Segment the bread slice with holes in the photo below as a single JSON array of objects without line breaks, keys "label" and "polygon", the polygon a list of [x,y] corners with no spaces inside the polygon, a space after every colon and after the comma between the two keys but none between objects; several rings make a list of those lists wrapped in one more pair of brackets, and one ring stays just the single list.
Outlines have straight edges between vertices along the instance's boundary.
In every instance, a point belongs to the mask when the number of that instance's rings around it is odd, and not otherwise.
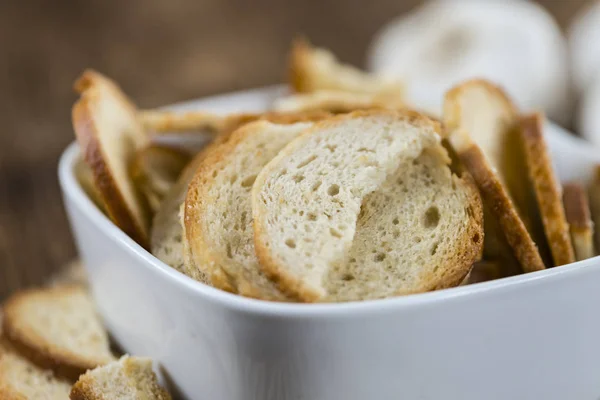
[{"label": "bread slice with holes", "polygon": [[63,400],[68,399],[71,387],[71,381],[56,377],[51,371],[43,369],[32,363],[21,355],[18,351],[3,339],[0,339],[0,398],[4,400]]},{"label": "bread slice with holes", "polygon": [[237,293],[245,296],[269,300],[286,300],[286,296],[280,292],[275,284],[266,277],[260,268],[255,254],[252,223],[252,212],[250,192],[255,179],[265,165],[289,142],[313,124],[307,122],[284,125],[271,123],[267,121],[258,121],[246,125],[235,132],[229,141],[214,150],[199,167],[189,187],[185,203],[185,227],[187,240],[193,260],[197,268],[207,273],[215,286],[227,290],[232,289]]},{"label": "bread slice with holes", "polygon": [[210,282],[209,277],[194,265],[189,254],[182,218],[183,214],[181,210],[189,184],[197,169],[204,159],[223,143],[227,142],[236,129],[256,120],[263,120],[281,124],[291,124],[304,121],[316,121],[328,118],[331,114],[321,111],[313,112],[269,112],[258,115],[254,118],[238,122],[239,126],[232,123],[228,128],[222,131],[213,141],[197,154],[184,170],[176,183],[165,197],[154,217],[151,238],[151,252],[162,261],[176,269],[199,281],[206,283]]},{"label": "bread slice with holes", "polygon": [[147,145],[149,140],[136,115],[137,111],[134,105],[113,81],[94,71],[88,70],[77,80],[75,87],[81,96],[72,108],[72,120],[75,133],[85,161],[92,170],[94,181],[108,215],[114,223],[134,240],[147,249],[150,223],[150,212],[147,202],[132,180],[129,169],[137,151]]},{"label": "bread slice with holes", "polygon": [[577,261],[587,259],[595,256],[596,252],[594,244],[594,225],[591,218],[590,208],[586,191],[582,185],[578,183],[571,182],[565,185],[563,197],[565,210],[570,229],[571,238],[575,252]]},{"label": "bread slice with holes", "polygon": [[289,74],[291,87],[297,92],[306,93],[324,90],[367,94],[376,95],[398,103],[402,101],[404,89],[402,84],[398,80],[369,74],[349,65],[340,63],[332,53],[324,49],[313,47],[307,40],[299,39],[293,42],[289,60]]},{"label": "bread slice with holes", "polygon": [[259,174],[253,186],[252,197],[256,252],[262,269],[290,297],[309,302],[323,301],[327,302],[372,299],[431,290],[458,285],[479,255],[483,241],[481,201],[475,187],[468,177],[460,178],[449,171],[450,159],[441,144],[439,124],[418,113],[376,110],[355,112],[317,123],[287,145]]},{"label": "bread slice with holes", "polygon": [[522,117],[520,123],[520,131],[522,135],[529,178],[532,183],[543,224],[545,234],[555,267],[575,262],[575,256],[569,233],[569,226],[565,215],[565,211],[561,197],[562,189],[553,167],[549,150],[545,141],[543,127],[544,122],[542,114],[536,113]]},{"label": "bread slice with holes", "polygon": [[7,300],[3,307],[4,318],[3,333],[7,340],[18,350],[41,367],[53,370],[60,376],[75,379],[88,369],[102,365],[115,360],[110,350],[108,336],[97,315],[92,301],[85,290],[79,286],[64,286],[46,289],[37,289],[20,292]]},{"label": "bread slice with holes", "polygon": [[[502,260],[501,265],[506,268],[505,274],[514,274],[523,270],[527,272],[540,270],[546,268],[538,247],[546,248],[546,242],[533,191],[526,172],[527,170],[519,123],[520,116],[511,102],[501,89],[486,81],[480,80],[472,80],[459,85],[448,92],[445,97],[443,117],[446,135],[449,135],[449,141],[468,171],[472,174],[482,193],[486,208],[495,221],[486,221],[486,242],[483,256],[488,259]],[[512,266],[506,255],[507,247],[511,249],[520,266]]]},{"label": "bread slice with holes", "polygon": [[115,399],[128,400],[170,400],[171,396],[159,383],[157,377],[152,369],[152,360],[146,358],[123,356],[120,360],[99,368],[89,371],[80,377],[71,390],[70,395],[70,400],[111,400]]}]

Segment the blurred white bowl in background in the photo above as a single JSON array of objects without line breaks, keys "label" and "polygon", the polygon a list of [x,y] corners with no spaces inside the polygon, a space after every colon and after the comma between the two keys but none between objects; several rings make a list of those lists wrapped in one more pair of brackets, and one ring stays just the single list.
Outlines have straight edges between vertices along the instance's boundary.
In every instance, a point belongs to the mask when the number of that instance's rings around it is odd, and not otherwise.
[{"label": "blurred white bowl in background", "polygon": [[416,106],[439,114],[444,92],[456,83],[471,77],[487,78],[503,86],[523,110],[542,109],[555,121],[563,123],[568,119],[570,100],[568,65],[566,41],[552,16],[540,6],[532,2],[516,0],[445,0],[437,0],[425,4],[406,16],[394,20],[384,27],[374,39],[369,50],[368,64],[372,71],[401,78],[407,83],[407,99]]},{"label": "blurred white bowl in background", "polygon": [[568,37],[570,52],[571,69],[574,83],[579,92],[585,92],[592,83],[600,76],[600,2],[595,2],[579,12],[570,25],[568,32]]}]

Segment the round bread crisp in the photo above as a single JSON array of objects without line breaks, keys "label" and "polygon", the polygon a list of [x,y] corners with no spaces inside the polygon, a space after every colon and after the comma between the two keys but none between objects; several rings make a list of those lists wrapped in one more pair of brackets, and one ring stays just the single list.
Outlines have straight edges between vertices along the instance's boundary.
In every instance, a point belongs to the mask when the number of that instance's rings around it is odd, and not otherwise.
[{"label": "round bread crisp", "polygon": [[145,248],[149,247],[148,239],[150,224],[150,211],[147,202],[134,183],[129,169],[137,151],[147,145],[149,140],[137,118],[136,109],[114,82],[94,71],[86,71],[76,83],[76,88],[80,93],[80,98],[73,107],[72,113],[73,127],[85,161],[91,167],[95,185],[111,220],[135,241]]},{"label": "round bread crisp", "polygon": [[432,290],[459,284],[480,254],[483,241],[481,201],[477,190],[467,175],[460,179],[449,170],[450,159],[441,143],[439,124],[418,113],[376,110],[356,112],[317,123],[285,147],[259,174],[253,186],[252,197],[256,253],[264,271],[288,295],[302,301],[347,301],[371,299]]}]

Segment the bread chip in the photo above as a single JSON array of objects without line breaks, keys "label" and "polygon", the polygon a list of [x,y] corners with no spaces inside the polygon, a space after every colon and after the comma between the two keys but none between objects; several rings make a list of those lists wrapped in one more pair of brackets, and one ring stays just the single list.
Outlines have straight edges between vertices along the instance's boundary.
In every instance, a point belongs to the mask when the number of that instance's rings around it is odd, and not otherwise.
[{"label": "bread chip", "polygon": [[247,296],[269,300],[286,300],[286,298],[268,278],[262,273],[255,255],[251,217],[252,213],[250,191],[255,178],[265,165],[291,140],[312,125],[308,122],[284,125],[271,123],[266,121],[255,121],[237,130],[228,142],[214,149],[199,167],[189,187],[185,204],[185,228],[188,242],[196,267],[211,276],[211,280],[216,287],[226,277],[226,289],[233,287],[236,293]]},{"label": "bread chip", "polygon": [[538,213],[529,178],[522,172],[526,170],[523,144],[519,132],[519,116],[515,108],[506,95],[497,87],[487,81],[479,80],[472,80],[457,86],[446,94],[444,105],[444,124],[450,143],[467,169],[472,174],[482,193],[484,200],[485,210],[495,218],[497,223],[486,218],[486,236],[484,254],[484,258],[500,260],[507,273],[516,273],[516,268],[510,265],[506,255],[506,240],[523,271],[527,272],[540,270],[545,268],[540,252],[533,240],[532,234],[541,245],[546,244]]},{"label": "bread chip", "polygon": [[42,369],[23,357],[8,343],[4,340],[0,338],[0,399],[5,400],[67,400],[71,387],[71,383],[67,380],[58,378],[50,371]]},{"label": "bread chip", "polygon": [[148,138],[136,115],[136,109],[132,102],[125,96],[114,82],[96,72],[88,70],[76,81],[75,88],[80,94],[80,99],[75,103],[72,112],[74,130],[85,161],[92,170],[94,181],[107,212],[113,222],[134,240],[144,247],[148,248],[148,237],[150,221],[150,212],[147,202],[135,185],[129,173],[131,163],[137,151],[148,144]]},{"label": "bread chip", "polygon": [[161,387],[155,374],[152,369],[152,361],[146,358],[123,356],[120,360],[99,368],[89,371],[80,377],[71,390],[70,400],[112,400],[116,399],[147,400],[168,400],[172,398],[165,389]]},{"label": "bread chip", "polygon": [[554,171],[549,150],[546,144],[543,132],[543,116],[537,113],[526,116],[521,119],[521,130],[530,180],[533,184],[548,244],[549,244],[555,266],[558,266],[575,262],[575,256],[569,233],[569,229],[561,196],[562,189]]},{"label": "bread chip", "polygon": [[[154,255],[165,263],[199,281],[209,283],[211,279],[194,266],[186,248],[185,233],[180,216],[180,209],[184,201],[188,186],[196,170],[206,156],[223,143],[228,141],[231,136],[235,131],[235,124],[231,124],[228,128],[222,131],[211,144],[197,154],[186,168],[176,183],[164,199],[154,218],[151,239],[151,250]],[[256,118],[280,124],[285,124],[306,121],[317,121],[330,117],[329,113],[318,111],[316,112],[308,112],[288,113],[270,112],[262,114],[257,114]],[[222,287],[227,290],[227,280],[223,280],[220,286],[217,281],[217,286]],[[239,123],[242,127],[244,123],[240,118]],[[228,289],[233,292],[233,287]]]},{"label": "bread chip", "polygon": [[290,83],[295,92],[306,93],[324,90],[368,94],[386,97],[395,102],[401,101],[403,97],[403,86],[399,81],[369,74],[349,65],[341,64],[332,53],[327,50],[313,47],[305,39],[299,39],[293,42],[289,62],[289,71]]},{"label": "bread chip", "polygon": [[54,288],[23,291],[10,298],[3,307],[4,315],[3,329],[6,339],[22,353],[41,367],[51,369],[61,376],[74,379],[87,370],[112,361],[114,359],[109,347],[107,334],[96,314],[94,306],[85,290],[77,286],[64,286]]},{"label": "bread chip", "polygon": [[594,235],[594,225],[591,219],[590,210],[587,195],[583,186],[578,183],[569,183],[564,186],[564,191],[563,198],[566,215],[570,228],[571,237],[576,256],[578,261],[593,257],[595,256],[595,250],[593,237]]},{"label": "bread chip", "polygon": [[264,271],[279,284],[282,291],[302,301],[343,301],[371,299],[431,290],[458,285],[479,255],[482,244],[481,200],[473,183],[452,174],[448,166],[450,161],[440,142],[439,125],[417,112],[372,111],[356,112],[318,123],[290,143],[262,169],[253,186],[252,197],[256,252]]},{"label": "bread chip", "polygon": [[157,211],[163,199],[170,189],[175,183],[184,168],[190,160],[190,155],[187,153],[178,149],[158,144],[152,144],[137,152],[133,161],[131,168],[131,175],[139,188],[144,194],[153,212]]}]

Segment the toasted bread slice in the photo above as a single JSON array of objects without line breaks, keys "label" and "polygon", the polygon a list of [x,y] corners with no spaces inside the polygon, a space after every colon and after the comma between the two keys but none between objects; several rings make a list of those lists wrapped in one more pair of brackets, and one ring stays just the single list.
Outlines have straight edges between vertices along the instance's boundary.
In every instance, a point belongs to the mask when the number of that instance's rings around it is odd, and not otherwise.
[{"label": "toasted bread slice", "polygon": [[480,80],[472,80],[455,87],[446,94],[444,105],[444,124],[450,143],[467,169],[474,177],[482,193],[487,211],[496,217],[497,224],[486,220],[486,243],[484,251],[485,258],[503,260],[502,265],[512,272],[505,255],[506,247],[499,236],[504,236],[523,270],[527,272],[543,269],[545,266],[536,243],[544,246],[546,242],[528,176],[522,172],[526,170],[524,150],[519,128],[519,114],[508,98],[500,89],[486,81]]},{"label": "toasted bread slice", "polygon": [[97,315],[93,304],[86,291],[77,285],[61,287],[23,291],[10,298],[3,307],[4,315],[3,331],[6,338],[17,349],[40,367],[51,369],[61,376],[74,379],[87,370],[115,360],[109,348],[108,336]]},{"label": "toasted bread slice", "polygon": [[395,102],[372,94],[364,93],[357,93],[328,90],[320,90],[315,92],[305,93],[299,93],[278,99],[273,106],[274,110],[284,112],[303,112],[324,110],[335,114],[340,113],[346,113],[357,110],[362,110],[377,108],[394,108],[399,109],[403,107],[402,103]]},{"label": "toasted bread slice", "polygon": [[91,169],[84,161],[80,159],[75,163],[74,168],[74,173],[78,182],[86,194],[98,208],[103,212],[105,212],[105,209],[102,198],[96,186],[95,186],[93,173]]},{"label": "toasted bread slice", "polygon": [[165,389],[161,387],[155,374],[152,369],[152,360],[146,358],[123,356],[120,360],[99,368],[89,371],[80,377],[71,390],[70,395],[70,400],[112,400],[116,399],[131,400],[168,400],[172,398]]},{"label": "toasted bread slice", "polygon": [[[594,223],[594,226],[600,226],[600,165],[597,165],[595,168],[593,177],[588,187],[588,192],[589,202],[592,219]],[[594,229],[595,243],[596,250],[599,251],[600,249],[600,229]]]},{"label": "toasted bread slice", "polygon": [[133,161],[131,168],[131,175],[139,188],[145,196],[152,211],[155,213],[158,209],[163,199],[177,180],[184,168],[190,160],[190,155],[182,150],[158,144],[152,144],[137,152]]},{"label": "toasted bread slice", "polygon": [[4,340],[0,338],[0,398],[4,400],[64,400],[68,398],[71,387],[70,381],[61,378],[57,378],[51,371],[42,369],[25,358],[8,343]]},{"label": "toasted bread slice", "polygon": [[108,214],[114,223],[143,247],[148,247],[148,237],[150,221],[150,210],[143,196],[133,182],[129,173],[129,169],[137,151],[148,144],[148,138],[138,120],[135,107],[114,82],[96,72],[87,70],[76,82],[75,87],[80,94],[80,98],[75,104],[72,111],[73,125],[84,159],[92,170],[95,184]]},{"label": "toasted bread slice", "polygon": [[397,80],[368,74],[352,66],[340,63],[332,53],[324,49],[313,47],[305,39],[299,39],[294,41],[289,59],[289,77],[291,86],[296,92],[307,93],[324,90],[369,94],[374,94],[382,97],[386,97],[396,102],[401,101],[403,97],[403,85]]},{"label": "toasted bread slice", "polygon": [[473,184],[452,174],[449,168],[450,159],[440,143],[439,124],[418,113],[380,110],[355,112],[318,123],[288,144],[259,174],[253,186],[252,197],[256,252],[264,272],[279,284],[281,291],[302,301],[344,301],[386,297],[458,285],[479,255],[483,240],[481,201]]},{"label": "toasted bread slice", "polygon": [[578,183],[569,183],[564,186],[563,200],[567,218],[570,228],[571,237],[577,260],[578,261],[593,257],[596,253],[594,243],[594,225],[592,221],[587,195],[583,186]]},{"label": "toasted bread slice", "polygon": [[200,111],[180,112],[160,110],[147,110],[140,112],[139,117],[146,130],[155,134],[176,133],[187,133],[191,132],[216,135],[232,131],[247,123],[262,119],[285,123],[290,123],[289,120],[302,120],[321,119],[325,114],[323,110],[314,108],[310,110],[279,110],[263,113],[235,113],[222,115]]},{"label": "toasted bread slice", "polygon": [[[176,183],[165,197],[153,220],[151,239],[151,250],[154,255],[165,263],[195,279],[208,284],[210,279],[193,264],[186,248],[184,228],[182,224],[180,209],[184,202],[188,186],[196,170],[206,156],[223,143],[227,142],[235,131],[233,123],[229,128],[222,131],[208,146],[198,153],[185,169]],[[262,114],[256,118],[281,124],[285,124],[306,121],[313,121],[328,118],[330,113],[320,112],[292,113],[268,113]],[[228,289],[233,292],[233,287]]]},{"label": "toasted bread slice", "polygon": [[569,233],[569,229],[562,200],[562,189],[553,167],[550,154],[543,133],[543,116],[538,113],[526,116],[521,119],[521,130],[530,180],[533,185],[545,232],[555,266],[558,266],[575,262],[575,256]]},{"label": "toasted bread slice", "polygon": [[218,287],[221,275],[227,277],[225,290],[232,286],[235,292],[245,296],[270,300],[286,300],[286,298],[263,273],[256,258],[253,240],[252,215],[250,192],[255,178],[266,164],[290,141],[313,124],[306,122],[286,125],[274,124],[267,121],[257,121],[246,125],[235,132],[229,141],[213,151],[200,166],[188,189],[185,205],[185,227],[187,240],[196,267],[211,276],[211,281]]}]

